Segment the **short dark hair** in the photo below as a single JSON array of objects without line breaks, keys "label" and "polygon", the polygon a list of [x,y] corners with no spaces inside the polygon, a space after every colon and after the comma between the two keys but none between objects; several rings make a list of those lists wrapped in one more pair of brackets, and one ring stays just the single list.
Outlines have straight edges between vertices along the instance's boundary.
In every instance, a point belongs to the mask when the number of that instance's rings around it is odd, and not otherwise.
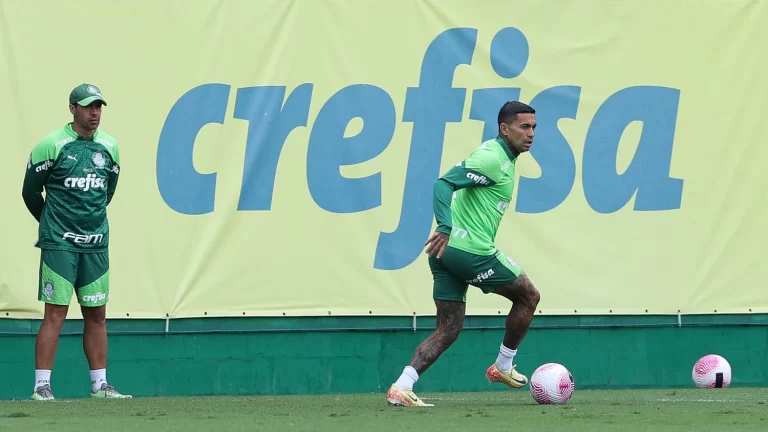
[{"label": "short dark hair", "polygon": [[530,106],[524,103],[517,101],[507,101],[501,108],[498,115],[498,124],[499,128],[502,123],[509,123],[513,122],[516,118],[518,114],[524,113],[535,114],[535,110]]}]

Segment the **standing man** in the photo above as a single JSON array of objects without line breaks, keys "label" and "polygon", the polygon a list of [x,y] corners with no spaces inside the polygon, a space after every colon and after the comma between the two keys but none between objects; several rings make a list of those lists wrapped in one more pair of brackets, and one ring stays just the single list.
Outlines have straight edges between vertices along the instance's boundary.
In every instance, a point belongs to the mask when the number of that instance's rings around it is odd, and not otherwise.
[{"label": "standing man", "polygon": [[109,296],[109,228],[107,218],[107,207],[114,195],[120,170],[119,150],[116,139],[98,129],[103,107],[107,105],[98,87],[88,84],[82,84],[73,89],[69,97],[69,108],[74,120],[43,138],[31,151],[21,194],[27,208],[39,223],[37,247],[41,249],[38,299],[45,303],[44,318],[37,337],[35,349],[35,383],[32,400],[54,400],[50,380],[60,333],[74,291],[80,305],[84,321],[83,346],[90,368],[92,398],[131,398],[118,392],[106,380],[107,336],[105,321],[107,300]]},{"label": "standing man", "polygon": [[434,406],[424,403],[413,391],[413,386],[420,376],[456,341],[463,326],[468,284],[480,288],[484,294],[493,293],[508,299],[514,303],[506,319],[506,332],[496,360],[485,372],[490,383],[501,383],[513,388],[521,388],[528,383],[527,377],[517,372],[512,362],[518,347],[526,334],[540,299],[540,294],[517,263],[496,248],[494,242],[503,215],[510,205],[515,181],[515,164],[519,155],[530,150],[536,127],[535,109],[514,100],[503,105],[498,115],[498,136],[481,144],[469,157],[452,168],[435,183],[433,204],[437,226],[436,232],[425,243],[434,282],[433,296],[437,309],[437,329],[418,346],[410,363],[399,378],[388,390],[387,399],[390,404],[415,407]]}]

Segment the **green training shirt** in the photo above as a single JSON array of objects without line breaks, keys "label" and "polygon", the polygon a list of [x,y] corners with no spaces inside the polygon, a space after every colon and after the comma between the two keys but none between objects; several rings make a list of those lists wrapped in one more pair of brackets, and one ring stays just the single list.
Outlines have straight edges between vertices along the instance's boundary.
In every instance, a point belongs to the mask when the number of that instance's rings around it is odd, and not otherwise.
[{"label": "green training shirt", "polygon": [[482,143],[469,157],[452,168],[435,183],[433,201],[434,212],[437,223],[437,231],[450,235],[449,246],[474,254],[487,256],[496,253],[495,240],[496,234],[503,216],[510,204],[514,188],[515,163],[517,156],[500,137]]},{"label": "green training shirt", "polygon": [[38,239],[40,248],[78,252],[104,252],[109,248],[109,228],[106,209],[116,190],[120,168],[118,142],[111,136],[99,130],[90,138],[80,137],[69,123],[64,127],[54,131],[40,141],[31,151],[23,183],[22,196],[29,211],[39,222]]}]

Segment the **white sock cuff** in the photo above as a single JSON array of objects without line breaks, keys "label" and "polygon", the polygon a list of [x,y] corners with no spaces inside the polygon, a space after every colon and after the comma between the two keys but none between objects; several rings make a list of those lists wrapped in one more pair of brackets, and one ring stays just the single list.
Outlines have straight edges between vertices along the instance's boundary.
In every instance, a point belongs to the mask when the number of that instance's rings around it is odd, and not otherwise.
[{"label": "white sock cuff", "polygon": [[518,350],[514,350],[510,349],[503,345],[503,342],[500,347],[500,353],[508,357],[513,357],[516,355],[517,351]]},{"label": "white sock cuff", "polygon": [[90,370],[90,376],[91,380],[92,392],[97,392],[106,381],[106,368],[102,369]]},{"label": "white sock cuff", "polygon": [[51,370],[39,369],[35,369],[35,387],[34,385],[35,392],[38,388],[38,387],[46,384],[50,384]]},{"label": "white sock cuff", "polygon": [[418,379],[418,374],[415,369],[407,365],[398,379],[395,383],[396,386],[403,389],[411,389],[415,383]]},{"label": "white sock cuff", "polygon": [[403,371],[404,375],[405,374],[414,380],[414,381],[418,380],[419,376],[418,372],[412,367],[410,366],[406,366]]},{"label": "white sock cuff", "polygon": [[106,368],[102,369],[90,370],[90,374],[91,380],[92,383],[100,381],[106,381]]}]

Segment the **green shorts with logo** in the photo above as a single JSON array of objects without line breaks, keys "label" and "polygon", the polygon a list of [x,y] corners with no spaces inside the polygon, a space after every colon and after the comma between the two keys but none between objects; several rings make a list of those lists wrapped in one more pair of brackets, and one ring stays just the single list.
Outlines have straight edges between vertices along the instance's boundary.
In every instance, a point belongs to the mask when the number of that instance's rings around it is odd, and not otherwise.
[{"label": "green shorts with logo", "polygon": [[521,273],[521,267],[513,260],[498,250],[494,255],[485,256],[472,254],[452,247],[447,247],[440,259],[430,255],[429,262],[434,281],[433,290],[433,299],[466,302],[466,295],[469,284],[479,288],[486,294],[492,292],[501,286],[513,283]]},{"label": "green shorts with logo", "polygon": [[38,299],[43,302],[56,305],[69,305],[74,291],[77,295],[78,303],[85,307],[98,307],[106,304],[109,296],[109,252],[93,253],[83,253],[45,249],[41,249]]}]

